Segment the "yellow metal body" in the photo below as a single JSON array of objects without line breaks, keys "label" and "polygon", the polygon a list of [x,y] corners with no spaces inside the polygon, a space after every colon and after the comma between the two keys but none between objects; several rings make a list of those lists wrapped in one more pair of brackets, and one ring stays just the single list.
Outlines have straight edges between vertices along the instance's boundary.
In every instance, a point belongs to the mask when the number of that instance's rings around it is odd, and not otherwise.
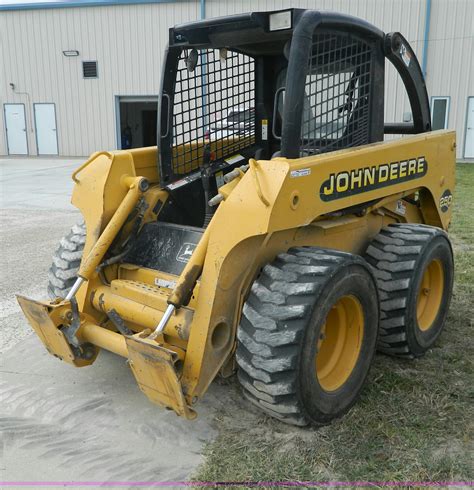
[{"label": "yellow metal body", "polygon": [[[437,131],[396,140],[291,160],[280,158],[264,161],[250,161],[249,171],[219,189],[223,198],[191,259],[179,277],[129,264],[110,265],[103,270],[108,283],[104,284],[95,268],[120,228],[125,237],[129,226],[124,219],[140,196],[135,187],[140,178],[146,178],[152,185],[142,196],[149,205],[144,221],[159,219],[158,201],[165,202],[169,195],[160,186],[156,165],[156,148],[97,153],[75,175],[76,181],[72,201],[84,215],[87,232],[84,257],[79,274],[87,279],[77,294],[81,324],[76,336],[80,339],[128,358],[140,388],[151,400],[188,418],[195,418],[194,404],[204,393],[219,371],[228,374],[231,370],[237,330],[243,304],[253,281],[262,267],[278,254],[294,246],[319,246],[360,254],[382,227],[395,222],[423,223],[447,229],[451,218],[455,165],[455,133],[447,131]],[[70,321],[71,304],[67,301],[40,303],[23,298],[18,298],[26,317],[50,352],[78,366],[86,365],[93,361],[79,358],[70,348],[60,329]],[[153,340],[148,337],[163,315],[168,303],[176,304],[178,308],[163,332]],[[117,332],[105,312],[116,308],[133,334],[127,336]],[[344,377],[343,373],[328,380],[329,391]],[[359,343],[353,338],[354,351]],[[363,212],[357,207],[364,203]]]}]

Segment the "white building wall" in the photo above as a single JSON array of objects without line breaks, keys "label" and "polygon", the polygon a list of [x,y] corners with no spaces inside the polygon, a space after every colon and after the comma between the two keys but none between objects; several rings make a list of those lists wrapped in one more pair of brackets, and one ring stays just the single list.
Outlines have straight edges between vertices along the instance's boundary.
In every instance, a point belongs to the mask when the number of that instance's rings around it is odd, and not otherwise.
[{"label": "white building wall", "polygon": [[[34,102],[54,102],[56,107],[58,143],[60,155],[88,155],[94,151],[116,148],[115,95],[158,95],[163,52],[168,38],[168,28],[175,24],[197,19],[199,15],[199,1],[181,1],[176,3],[70,8],[35,10],[0,11],[1,60],[0,99],[2,103],[24,102],[27,109],[28,146],[31,154],[37,154],[32,110]],[[98,61],[98,79],[84,79],[82,73],[82,61]],[[0,131],[0,154],[6,154],[6,140],[2,116]],[[61,51],[74,48],[81,54],[77,57],[65,57]],[[18,92],[29,92],[29,98],[25,95],[16,95],[9,86],[10,82],[14,83]]]},{"label": "white building wall", "polygon": [[[448,117],[448,127],[457,131],[457,158],[463,158],[467,106],[468,96],[474,96],[474,0],[432,0],[431,8],[430,29],[428,39],[427,72],[426,80],[429,97],[436,96],[450,96],[450,107]],[[218,0],[206,0],[207,16],[217,16],[240,12],[279,9],[295,7],[337,11],[363,18],[386,32],[399,31],[410,43],[418,58],[421,66],[423,55],[427,0],[239,0],[225,2]],[[385,86],[385,121],[401,121],[404,113],[409,111],[409,105],[405,90],[394,68],[387,62]]]},{"label": "white building wall", "polygon": [[450,96],[450,107],[448,117],[448,127],[457,130],[457,156],[462,159],[464,152],[465,137],[468,96],[474,96],[474,0],[432,0],[431,28],[429,38],[426,78],[429,96]]},{"label": "white building wall", "polygon": [[[169,3],[33,10],[0,11],[0,102],[22,102],[26,104],[30,154],[36,154],[32,107],[33,102],[54,102],[56,106],[59,152],[63,155],[87,155],[96,150],[116,148],[115,95],[157,95],[159,91],[162,56],[167,40],[169,26],[200,18],[200,2],[195,0]],[[463,156],[467,96],[474,96],[474,26],[474,0],[432,0],[431,27],[428,46],[427,85],[430,96],[450,96],[449,127],[458,130],[458,158]],[[222,16],[241,12],[273,10],[292,7],[311,8],[349,13],[367,20],[386,32],[399,31],[408,39],[421,63],[423,48],[426,0],[252,0],[206,0],[206,17]],[[385,88],[386,98],[385,121],[401,121],[409,106],[404,89],[394,69],[388,67]],[[83,80],[82,75],[82,61],[97,60],[99,78]],[[3,116],[0,120],[0,154],[7,154]],[[81,54],[75,58],[65,58],[61,52],[66,49],[77,49]],[[15,83],[17,92],[28,92],[30,96],[13,94],[9,82]]]}]

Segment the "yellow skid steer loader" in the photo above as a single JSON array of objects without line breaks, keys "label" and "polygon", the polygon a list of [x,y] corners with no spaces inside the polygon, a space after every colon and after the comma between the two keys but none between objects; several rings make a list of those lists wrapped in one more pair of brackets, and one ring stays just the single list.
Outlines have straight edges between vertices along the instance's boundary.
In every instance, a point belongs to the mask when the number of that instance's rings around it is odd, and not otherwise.
[{"label": "yellow skid steer loader", "polygon": [[[73,203],[85,218],[61,242],[50,269],[49,302],[17,297],[24,313],[50,354],[79,368],[93,363],[101,347],[126,358],[141,390],[153,402],[191,420],[196,416],[195,406],[217,374],[229,376],[237,370],[244,395],[265,412],[285,422],[298,425],[324,424],[346,412],[357,398],[366,379],[375,350],[408,358],[423,355],[438,338],[446,320],[453,283],[453,253],[446,232],[451,218],[455,167],[455,133],[448,131],[431,132],[429,103],[422,72],[410,45],[399,32],[386,34],[363,20],[335,13],[293,9],[274,12],[259,12],[193,22],[171,28],[163,67],[158,116],[158,147],[94,153],[74,174]],[[386,60],[394,66],[411,104],[412,123],[384,122],[384,84]],[[407,135],[384,142],[384,134]]]}]

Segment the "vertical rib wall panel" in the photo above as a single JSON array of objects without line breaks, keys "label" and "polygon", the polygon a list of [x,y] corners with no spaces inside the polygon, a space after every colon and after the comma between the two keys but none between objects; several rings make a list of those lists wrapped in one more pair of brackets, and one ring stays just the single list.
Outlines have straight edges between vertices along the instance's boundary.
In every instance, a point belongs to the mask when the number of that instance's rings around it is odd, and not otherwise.
[{"label": "vertical rib wall panel", "polygon": [[[448,127],[457,130],[457,156],[462,159],[463,153],[468,96],[474,96],[474,0],[432,0],[431,27],[428,43],[427,84],[429,96],[451,96]],[[423,49],[426,0],[321,0],[317,2],[309,0],[237,0],[233,2],[224,2],[220,0],[206,0],[206,6],[209,17],[248,11],[273,10],[295,7],[338,11],[364,18],[386,32],[399,31],[408,39],[421,64]],[[409,104],[405,89],[393,67],[389,65],[386,70],[385,91],[385,121],[401,121],[405,112],[409,112]]]},{"label": "vertical rib wall panel", "polygon": [[427,71],[427,83],[430,96],[450,96],[448,127],[457,130],[457,154],[461,159],[463,155],[466,124],[467,102],[469,96],[474,96],[474,0],[432,0],[431,28],[428,48]]},{"label": "vertical rib wall panel", "polygon": [[6,79],[7,66],[9,65],[9,52],[6,48],[5,40],[6,24],[6,18],[0,14],[0,113],[0,155],[4,155],[7,154],[6,136],[3,103],[7,101],[6,92],[8,86],[8,82]]},{"label": "vertical rib wall panel", "polygon": [[[0,11],[1,58],[0,63],[0,104],[20,102],[25,103],[27,114],[28,142],[30,154],[36,155],[36,145],[32,110],[34,102],[54,102],[56,107],[58,145],[60,154],[85,156],[96,150],[116,148],[115,107],[115,95],[158,95],[159,91],[162,57],[168,38],[168,28],[172,25],[199,19],[199,1],[181,1],[176,3],[34,10]],[[82,61],[98,60],[98,79],[82,79]],[[7,154],[3,113],[0,124],[0,154]],[[74,49],[79,50],[80,56],[68,58],[62,55],[62,50]],[[18,92],[29,92],[30,104],[26,95],[15,94],[8,85],[14,83]]]}]

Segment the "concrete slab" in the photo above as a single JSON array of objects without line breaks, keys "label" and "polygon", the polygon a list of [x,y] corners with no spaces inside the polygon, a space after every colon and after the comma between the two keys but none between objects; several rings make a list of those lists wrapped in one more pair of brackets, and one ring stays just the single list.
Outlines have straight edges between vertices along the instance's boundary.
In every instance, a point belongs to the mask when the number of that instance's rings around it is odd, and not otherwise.
[{"label": "concrete slab", "polygon": [[53,159],[8,157],[10,158],[0,158],[0,209],[15,209],[19,208],[38,209],[70,210],[74,209],[70,203],[70,199],[73,186],[71,176],[72,172],[84,162],[87,158],[71,158],[67,159],[59,158]]},{"label": "concrete slab", "polygon": [[52,254],[60,239],[81,216],[69,203],[71,188],[70,173],[82,160],[72,161],[15,158],[0,160],[1,197],[0,204],[0,353],[0,481],[164,481],[188,479],[200,462],[203,445],[214,437],[213,416],[221,407],[235,402],[229,401],[230,392],[216,383],[198,408],[199,418],[193,422],[188,422],[150,403],[139,390],[125,360],[103,351],[94,365],[86,368],[76,369],[50,356],[28,326],[15,300],[16,293],[39,298],[46,297],[47,274]]},{"label": "concrete slab", "polygon": [[[31,330],[24,318],[16,301],[15,295],[20,294],[40,299],[46,297],[47,275],[53,253],[60,240],[76,222],[80,221],[80,213],[71,207],[69,211],[60,211],[49,209],[40,210],[22,209],[0,209],[0,216],[0,352],[6,350],[29,335]],[[40,192],[36,199],[42,198]]]},{"label": "concrete slab", "polygon": [[141,393],[125,360],[103,350],[97,361],[90,367],[78,369],[56,360],[46,352],[36,337],[31,336],[3,355],[1,366],[0,396],[2,403],[0,410],[0,425],[3,435],[2,469],[0,480],[7,481],[177,481],[187,479],[201,461],[202,445],[216,435],[211,422],[217,405],[225,400],[224,386],[215,385],[199,407],[200,417],[191,423],[152,404]]}]

